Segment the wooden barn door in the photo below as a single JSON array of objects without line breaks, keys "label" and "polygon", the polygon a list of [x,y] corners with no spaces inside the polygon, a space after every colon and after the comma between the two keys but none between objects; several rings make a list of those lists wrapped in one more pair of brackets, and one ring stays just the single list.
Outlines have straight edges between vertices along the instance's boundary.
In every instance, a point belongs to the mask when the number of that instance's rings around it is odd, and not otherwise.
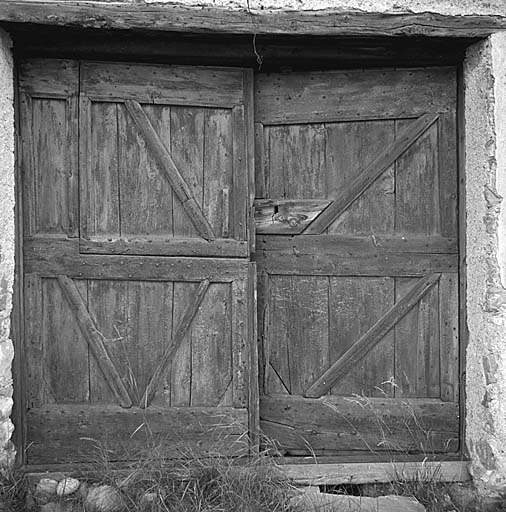
[{"label": "wooden barn door", "polygon": [[259,329],[262,345],[260,418],[263,431],[275,439],[286,455],[321,455],[388,452],[429,454],[456,451],[459,447],[459,335],[456,122],[456,71],[452,68],[268,74],[258,75],[255,87],[257,259],[259,275]]},{"label": "wooden barn door", "polygon": [[249,170],[252,152],[248,142],[252,130],[250,74],[245,70],[49,60],[26,61],[20,68],[20,163],[23,187],[24,225],[24,358],[26,409],[26,461],[31,464],[87,461],[96,458],[95,445],[103,442],[113,460],[135,455],[135,450],[150,442],[163,441],[167,453],[177,457],[187,449],[237,454],[248,450],[248,428],[255,415],[256,403],[249,407],[249,369],[256,356],[251,351],[249,233]]}]

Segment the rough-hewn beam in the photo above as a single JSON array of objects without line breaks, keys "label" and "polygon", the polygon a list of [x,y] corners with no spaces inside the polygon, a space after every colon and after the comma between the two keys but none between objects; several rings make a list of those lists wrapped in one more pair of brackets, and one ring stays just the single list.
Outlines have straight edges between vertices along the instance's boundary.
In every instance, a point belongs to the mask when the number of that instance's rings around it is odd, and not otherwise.
[{"label": "rough-hewn beam", "polygon": [[223,9],[212,7],[190,7],[178,5],[147,4],[119,2],[46,0],[0,0],[0,21],[95,28],[122,29],[136,29],[165,31],[213,33],[288,34],[304,34],[350,36],[383,36],[416,35],[451,37],[484,37],[496,31],[506,29],[506,16],[488,15],[445,15],[433,13],[370,13],[330,9],[310,11],[255,11]]}]

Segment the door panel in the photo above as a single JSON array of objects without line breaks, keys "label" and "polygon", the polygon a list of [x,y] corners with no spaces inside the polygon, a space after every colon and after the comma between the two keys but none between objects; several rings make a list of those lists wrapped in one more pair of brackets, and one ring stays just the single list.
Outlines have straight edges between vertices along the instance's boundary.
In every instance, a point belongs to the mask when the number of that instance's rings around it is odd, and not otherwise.
[{"label": "door panel", "polygon": [[252,307],[249,225],[250,201],[246,134],[251,132],[245,102],[250,96],[244,70],[39,60],[24,63],[20,68],[21,164],[25,210],[24,267],[26,382],[27,464],[83,462],[94,458],[94,445],[105,442],[113,460],[126,457],[121,447],[141,448],[149,432],[175,457],[187,449],[239,454],[249,451],[248,435],[258,404],[250,405],[251,386],[250,361],[254,361],[253,326],[248,312]]},{"label": "door panel", "polygon": [[[259,330],[262,341],[260,418],[265,432],[274,437],[283,452],[292,455],[320,455],[367,451],[446,452],[458,450],[458,261],[456,133],[456,77],[454,68],[353,71],[258,75],[256,85],[257,258],[259,274]],[[437,433],[424,445],[422,424]],[[432,413],[438,415],[442,426],[430,426]],[[398,415],[391,416],[388,407],[398,408]],[[382,433],[386,424],[395,437]]]}]

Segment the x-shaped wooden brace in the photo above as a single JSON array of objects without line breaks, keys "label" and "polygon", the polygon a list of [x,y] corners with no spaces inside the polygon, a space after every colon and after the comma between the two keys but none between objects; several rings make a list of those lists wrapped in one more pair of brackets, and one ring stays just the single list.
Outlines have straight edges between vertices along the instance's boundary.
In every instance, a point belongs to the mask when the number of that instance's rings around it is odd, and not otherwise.
[{"label": "x-shaped wooden brace", "polygon": [[[103,375],[111,390],[122,407],[127,408],[132,406],[133,402],[119,374],[104,345],[103,338],[87,308],[74,282],[68,276],[60,275],[58,281],[64,295],[73,312],[82,333],[90,348]],[[210,281],[205,278],[199,285],[191,302],[186,309],[171,340],[168,344],[158,365],[154,372],[138,405],[143,408],[149,406],[157,391],[160,380],[172,358],[186,336],[210,285]]]}]

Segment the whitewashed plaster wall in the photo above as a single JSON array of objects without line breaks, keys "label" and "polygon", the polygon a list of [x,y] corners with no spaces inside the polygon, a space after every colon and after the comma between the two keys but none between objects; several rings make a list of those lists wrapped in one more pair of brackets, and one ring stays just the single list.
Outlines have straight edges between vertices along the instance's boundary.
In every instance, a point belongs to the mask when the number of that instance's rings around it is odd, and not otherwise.
[{"label": "whitewashed plaster wall", "polygon": [[14,187],[14,130],[13,81],[13,64],[11,52],[11,40],[9,36],[4,30],[0,29],[0,466],[5,466],[12,463],[14,459],[14,450],[10,441],[13,430],[13,425],[10,419],[13,404],[12,399],[13,392],[11,367],[13,356],[13,345],[10,337],[13,283],[14,276],[15,236],[14,211],[15,198]]}]

